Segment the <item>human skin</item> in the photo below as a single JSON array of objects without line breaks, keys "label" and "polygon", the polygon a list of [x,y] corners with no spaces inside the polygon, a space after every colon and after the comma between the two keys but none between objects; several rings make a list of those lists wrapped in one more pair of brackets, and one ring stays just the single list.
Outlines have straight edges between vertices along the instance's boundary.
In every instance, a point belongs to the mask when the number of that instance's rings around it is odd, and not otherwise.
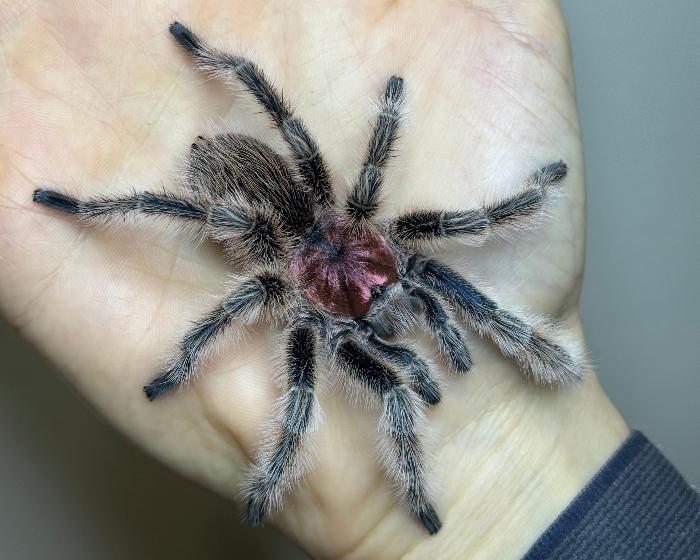
[{"label": "human skin", "polygon": [[[407,120],[385,184],[385,215],[414,207],[468,208],[512,194],[529,172],[549,161],[563,159],[570,167],[563,191],[539,229],[512,241],[492,241],[476,249],[448,242],[438,254],[507,308],[548,315],[560,321],[566,334],[584,347],[578,308],[584,260],[585,220],[584,175],[568,37],[556,2],[265,2],[122,2],[108,5],[86,2],[5,2],[0,12],[0,309],[112,422],[155,455],[226,496],[235,497],[244,465],[251,459],[278,393],[269,356],[273,334],[263,325],[242,341],[227,336],[194,385],[149,404],[141,390],[190,323],[213,306],[231,269],[216,245],[198,243],[174,228],[143,219],[114,229],[90,229],[30,201],[32,190],[41,185],[84,197],[174,185],[174,167],[209,120],[223,121],[280,146],[274,132],[247,95],[201,76],[167,31],[172,20],[184,21],[209,42],[251,55],[284,90],[317,139],[334,174],[335,192],[344,192],[357,169],[369,132],[374,99],[391,73],[406,79]],[[316,558],[520,558],[626,437],[628,429],[590,371],[582,384],[555,389],[533,385],[494,346],[473,336],[470,341],[474,365],[467,377],[453,377],[435,360],[443,381],[443,401],[427,412],[426,452],[435,505],[445,526],[431,538],[394,496],[375,454],[377,406],[367,412],[352,406],[341,392],[322,391],[323,425],[309,438],[317,453],[314,468],[271,521]],[[422,352],[435,352],[431,344],[421,342]]]}]

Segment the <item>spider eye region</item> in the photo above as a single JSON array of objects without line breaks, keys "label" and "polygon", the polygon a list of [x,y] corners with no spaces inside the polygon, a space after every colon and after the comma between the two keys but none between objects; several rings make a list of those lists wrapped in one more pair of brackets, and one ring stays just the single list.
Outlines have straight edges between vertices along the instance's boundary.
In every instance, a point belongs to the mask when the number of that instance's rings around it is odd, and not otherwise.
[{"label": "spider eye region", "polygon": [[382,294],[388,286],[398,281],[397,261],[388,243],[379,232],[369,229],[359,232],[350,231],[342,217],[334,217],[321,225],[310,241],[303,245],[294,255],[291,263],[292,273],[307,299],[314,305],[336,316],[361,319],[369,310],[374,298]]}]

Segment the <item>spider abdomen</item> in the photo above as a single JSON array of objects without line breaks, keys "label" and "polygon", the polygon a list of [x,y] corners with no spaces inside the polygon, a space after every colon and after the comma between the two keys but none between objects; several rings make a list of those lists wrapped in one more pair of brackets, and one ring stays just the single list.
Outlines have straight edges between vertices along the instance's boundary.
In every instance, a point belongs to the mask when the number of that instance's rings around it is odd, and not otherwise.
[{"label": "spider abdomen", "polygon": [[269,207],[278,215],[281,226],[290,236],[299,235],[313,225],[314,219],[312,194],[295,182],[292,170],[284,159],[264,143],[252,137],[236,133],[223,133],[210,137],[199,137],[192,147],[187,175],[189,188],[198,194],[206,193],[217,202],[227,201],[230,196],[238,197],[255,206],[263,205]]},{"label": "spider abdomen", "polygon": [[396,259],[386,239],[377,231],[369,228],[359,232],[351,230],[344,219],[334,216],[320,225],[310,240],[297,251],[292,260],[292,272],[308,300],[328,312],[338,316],[358,318],[363,317],[370,309],[374,295],[381,292],[388,286],[398,281],[398,276]]}]

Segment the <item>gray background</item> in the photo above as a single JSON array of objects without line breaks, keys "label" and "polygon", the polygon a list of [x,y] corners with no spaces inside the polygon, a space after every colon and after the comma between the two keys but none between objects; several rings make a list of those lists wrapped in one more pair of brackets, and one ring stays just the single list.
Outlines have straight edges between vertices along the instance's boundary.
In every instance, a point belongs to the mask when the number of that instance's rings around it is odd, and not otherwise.
[{"label": "gray background", "polygon": [[[606,389],[632,426],[641,429],[660,446],[692,484],[700,485],[700,367],[698,363],[700,302],[700,225],[699,214],[700,140],[700,43],[697,32],[700,21],[700,3],[695,0],[668,2],[655,1],[565,0],[563,4],[572,35],[589,183],[589,249],[582,309],[591,353]],[[31,347],[0,322],[0,450],[0,560],[57,559],[150,559],[296,558],[276,532],[237,528],[238,508],[191,482],[184,480],[141,452],[98,417]]]}]

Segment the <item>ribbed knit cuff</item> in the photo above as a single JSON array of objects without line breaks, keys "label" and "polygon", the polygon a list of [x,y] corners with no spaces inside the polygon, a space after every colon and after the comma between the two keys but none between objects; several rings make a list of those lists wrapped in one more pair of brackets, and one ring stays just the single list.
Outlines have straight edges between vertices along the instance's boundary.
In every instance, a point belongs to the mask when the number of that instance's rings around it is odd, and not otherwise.
[{"label": "ribbed knit cuff", "polygon": [[526,555],[524,560],[560,559],[679,560],[700,559],[700,498],[697,492],[687,484],[678,472],[644,435],[635,430],[568,507],[539,539]]}]

